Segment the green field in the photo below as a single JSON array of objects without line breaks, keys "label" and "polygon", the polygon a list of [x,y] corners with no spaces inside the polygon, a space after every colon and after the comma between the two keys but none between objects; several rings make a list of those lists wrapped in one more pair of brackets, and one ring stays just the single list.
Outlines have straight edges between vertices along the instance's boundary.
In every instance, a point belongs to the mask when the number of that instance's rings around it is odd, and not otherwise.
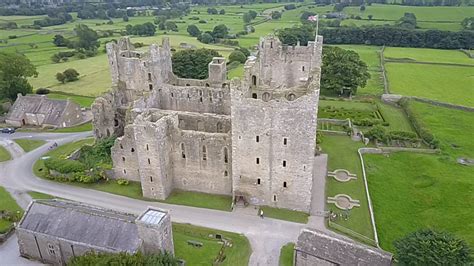
[{"label": "green field", "polygon": [[[242,266],[247,265],[250,257],[251,251],[250,243],[246,237],[240,234],[223,231],[214,229],[195,226],[188,224],[183,224],[173,223],[173,239],[175,250],[175,257],[185,260],[186,265],[217,265]],[[220,234],[225,239],[232,243],[231,247],[226,247],[224,250],[224,261],[218,264],[213,264],[218,255],[220,250],[222,247],[222,242],[215,237],[216,234]],[[204,245],[201,247],[195,247],[188,244],[188,240],[198,242]]]},{"label": "green field", "polygon": [[304,212],[291,210],[287,209],[275,208],[267,206],[261,206],[259,210],[263,210],[264,216],[265,217],[273,218],[283,220],[299,223],[303,223],[304,224],[308,223],[309,214]]},{"label": "green field", "polygon": [[440,141],[441,155],[434,155],[410,153],[393,153],[388,156],[374,155],[365,155],[368,176],[369,188],[374,207],[376,223],[382,248],[393,251],[393,241],[411,232],[420,228],[430,227],[451,232],[468,241],[470,245],[474,245],[474,224],[470,221],[474,220],[473,204],[474,174],[472,167],[460,165],[455,161],[459,158],[474,158],[474,143],[471,136],[474,131],[474,116],[469,112],[433,106],[428,104],[412,101],[411,104],[415,114]]},{"label": "green field", "polygon": [[474,66],[474,58],[470,58],[462,52],[457,50],[442,50],[438,49],[416,48],[387,47],[384,51],[384,56],[386,60],[405,60],[409,62],[428,62],[435,63],[458,64],[465,64]]},{"label": "green field", "polygon": [[443,65],[417,64],[405,63],[386,63],[386,67],[391,93],[400,94],[408,96],[417,96],[460,105],[470,106],[474,106],[474,97],[469,97],[474,95],[474,67],[451,66]]},{"label": "green field", "polygon": [[[4,210],[7,211],[11,212],[12,215],[17,215],[20,219],[23,212],[23,211],[20,207],[7,191],[2,187],[0,187],[0,211]],[[9,230],[9,229],[13,224],[14,223],[5,219],[0,219],[0,234],[4,233]]]},{"label": "green field", "polygon": [[[349,220],[338,219],[335,223],[345,227],[370,239],[374,239],[367,199],[365,191],[361,165],[358,155],[357,150],[363,146],[362,143],[352,141],[348,136],[340,136],[324,135],[321,146],[322,152],[328,154],[328,171],[332,171],[338,169],[345,169],[357,175],[357,179],[344,183],[336,181],[333,177],[326,178],[326,197],[334,196],[338,194],[346,194],[355,199],[360,201],[360,207],[354,207],[349,213]],[[333,204],[327,204],[327,208],[337,213],[343,212]]]},{"label": "green field", "polygon": [[11,159],[11,154],[2,146],[0,146],[0,162],[2,162],[7,161]]},{"label": "green field", "polygon": [[39,147],[45,144],[47,142],[43,140],[24,139],[15,139],[17,140],[13,140],[26,152],[28,152],[34,150]]}]

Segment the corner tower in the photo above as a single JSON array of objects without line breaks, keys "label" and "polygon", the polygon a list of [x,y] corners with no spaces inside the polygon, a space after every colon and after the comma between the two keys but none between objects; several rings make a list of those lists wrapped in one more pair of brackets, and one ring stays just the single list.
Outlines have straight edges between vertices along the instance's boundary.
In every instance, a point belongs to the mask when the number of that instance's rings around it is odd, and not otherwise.
[{"label": "corner tower", "polygon": [[245,65],[244,81],[234,80],[231,85],[232,153],[232,171],[234,199],[238,200],[243,199],[251,204],[285,208],[309,212],[310,210],[313,179],[313,165],[316,142],[317,108],[319,98],[322,43],[322,37],[318,35],[315,41],[309,42],[307,46],[285,46],[275,37],[271,36],[261,39],[257,56],[249,58]]}]

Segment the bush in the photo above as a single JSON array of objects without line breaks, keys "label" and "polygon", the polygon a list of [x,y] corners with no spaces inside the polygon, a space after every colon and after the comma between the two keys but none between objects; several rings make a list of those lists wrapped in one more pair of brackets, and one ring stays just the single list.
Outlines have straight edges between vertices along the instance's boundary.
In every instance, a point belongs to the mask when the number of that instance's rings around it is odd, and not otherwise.
[{"label": "bush", "polygon": [[120,185],[127,185],[129,184],[129,180],[123,179],[117,179],[117,184]]},{"label": "bush", "polygon": [[199,20],[199,23],[204,24],[208,23],[207,22],[206,20]]},{"label": "bush", "polygon": [[244,53],[243,53],[240,51],[233,51],[229,56],[229,62],[233,62],[235,61],[241,63],[245,63],[245,62],[247,58]]},{"label": "bush", "polygon": [[390,131],[388,135],[388,136],[391,140],[395,140],[412,141],[417,141],[418,139],[418,137],[416,133],[403,131]]},{"label": "bush", "polygon": [[403,98],[399,103],[406,113],[409,120],[412,124],[416,131],[423,141],[424,141],[433,148],[438,148],[439,146],[439,142],[435,137],[423,123],[421,119],[418,118],[416,114],[412,109],[410,105],[410,100],[407,98]]},{"label": "bush", "polygon": [[123,253],[113,254],[115,253],[86,253],[86,254],[72,258],[68,264],[68,265],[72,266],[93,265],[131,265],[154,266],[175,266],[179,265],[178,260],[168,253],[163,253],[144,255],[140,253],[133,254]]},{"label": "bush", "polygon": [[49,94],[50,92],[50,90],[46,88],[39,88],[36,90],[36,94],[43,95]]},{"label": "bush", "polygon": [[384,127],[380,125],[378,125],[373,127],[365,133],[365,137],[369,138],[370,140],[385,141],[387,140],[386,131]]},{"label": "bush", "polygon": [[44,161],[44,166],[50,170],[53,170],[63,174],[73,173],[78,172],[82,172],[86,170],[86,168],[84,164],[78,161],[65,159],[54,158],[50,158]]},{"label": "bush", "polygon": [[395,257],[397,258],[400,265],[468,265],[472,262],[469,245],[465,241],[445,232],[438,232],[431,229],[423,229],[407,235],[407,236],[394,242],[395,250]]},{"label": "bush", "polygon": [[94,145],[90,146],[83,146],[80,151],[80,155],[78,160],[89,168],[93,168],[99,165],[106,164],[112,164],[111,153],[111,148],[114,144],[115,140],[115,137],[110,137],[104,139],[98,140]]}]

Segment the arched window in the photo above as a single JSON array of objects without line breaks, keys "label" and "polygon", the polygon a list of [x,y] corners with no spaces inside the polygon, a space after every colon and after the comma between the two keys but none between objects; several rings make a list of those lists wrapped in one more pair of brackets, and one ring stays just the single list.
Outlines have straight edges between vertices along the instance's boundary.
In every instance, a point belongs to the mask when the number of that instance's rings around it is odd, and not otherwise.
[{"label": "arched window", "polygon": [[305,66],[302,66],[302,70],[304,73],[305,70]]},{"label": "arched window", "polygon": [[149,157],[148,160],[148,164],[151,164],[151,161]]},{"label": "arched window", "polygon": [[286,188],[287,188],[287,182],[285,180],[283,183],[283,187]]},{"label": "arched window", "polygon": [[207,160],[207,151],[206,146],[202,146],[202,160],[205,161]]},{"label": "arched window", "polygon": [[226,169],[224,172],[224,176],[227,177],[228,175],[228,171]]},{"label": "arched window", "polygon": [[131,149],[132,154],[135,150],[134,148],[131,148]]},{"label": "arched window", "polygon": [[127,161],[126,160],[125,157],[122,157],[123,162]]},{"label": "arched window", "polygon": [[224,159],[224,163],[228,163],[229,159],[228,158],[228,151],[227,147],[224,147],[223,151]]},{"label": "arched window", "polygon": [[185,151],[185,147],[184,143],[181,143],[181,156],[184,160],[186,157]]},{"label": "arched window", "polygon": [[256,86],[257,82],[257,77],[254,75],[252,75],[252,85],[255,86]]}]

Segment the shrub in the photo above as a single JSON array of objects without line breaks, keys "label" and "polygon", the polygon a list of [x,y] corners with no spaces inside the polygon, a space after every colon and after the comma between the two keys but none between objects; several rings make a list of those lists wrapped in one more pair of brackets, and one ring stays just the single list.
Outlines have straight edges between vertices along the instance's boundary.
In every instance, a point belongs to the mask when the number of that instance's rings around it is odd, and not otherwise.
[{"label": "shrub", "polygon": [[67,82],[70,82],[78,80],[79,73],[74,69],[70,68],[71,69],[66,69],[63,73],[65,77],[65,81]]},{"label": "shrub", "polygon": [[43,95],[49,94],[50,92],[50,90],[46,88],[39,88],[36,90],[36,94]]},{"label": "shrub", "polygon": [[410,105],[410,100],[407,98],[402,98],[399,103],[404,110],[409,120],[412,124],[416,131],[423,141],[424,141],[433,148],[438,148],[439,146],[439,142],[435,137],[417,116],[415,112],[412,109]]},{"label": "shrub", "polygon": [[84,164],[78,161],[65,159],[54,158],[50,158],[44,161],[44,166],[50,170],[53,170],[63,174],[71,173],[80,172],[84,171],[86,168]]},{"label": "shrub", "polygon": [[111,153],[111,148],[114,144],[115,140],[115,137],[110,137],[104,139],[98,140],[94,145],[90,146],[87,145],[82,147],[80,151],[80,155],[78,160],[89,168],[93,168],[98,165],[105,164],[112,164]]},{"label": "shrub", "polygon": [[129,180],[123,179],[117,179],[117,184],[120,185],[127,185],[129,184]]},{"label": "shrub", "polygon": [[199,20],[199,23],[204,24],[208,23],[207,22],[206,20]]},{"label": "shrub", "polygon": [[123,253],[114,254],[112,253],[87,253],[80,256],[75,257],[67,264],[72,266],[87,265],[132,265],[155,266],[175,266],[180,265],[177,260],[172,254],[166,253],[159,253],[155,254],[143,255],[140,253],[133,254]]},{"label": "shrub", "polygon": [[418,140],[417,136],[418,137],[416,133],[403,131],[390,131],[388,135],[391,140],[401,140],[412,141],[416,141]]},{"label": "shrub", "polygon": [[382,126],[378,125],[373,127],[365,133],[365,137],[366,137],[372,140],[382,141],[386,141],[387,137],[385,128]]}]

